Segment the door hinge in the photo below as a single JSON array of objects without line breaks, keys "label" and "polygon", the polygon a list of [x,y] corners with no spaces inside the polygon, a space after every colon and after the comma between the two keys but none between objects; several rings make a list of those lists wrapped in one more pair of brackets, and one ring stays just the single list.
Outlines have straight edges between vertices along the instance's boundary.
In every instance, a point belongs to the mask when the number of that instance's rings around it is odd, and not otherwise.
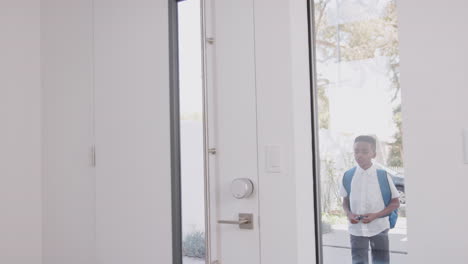
[{"label": "door hinge", "polygon": [[92,167],[96,167],[96,149],[94,145],[92,147],[91,145],[90,152],[90,166]]},{"label": "door hinge", "polygon": [[215,155],[217,152],[216,148],[209,148],[208,151],[209,154]]},{"label": "door hinge", "polygon": [[210,37],[206,38],[206,41],[210,44],[214,44],[215,43],[215,39],[213,37]]}]

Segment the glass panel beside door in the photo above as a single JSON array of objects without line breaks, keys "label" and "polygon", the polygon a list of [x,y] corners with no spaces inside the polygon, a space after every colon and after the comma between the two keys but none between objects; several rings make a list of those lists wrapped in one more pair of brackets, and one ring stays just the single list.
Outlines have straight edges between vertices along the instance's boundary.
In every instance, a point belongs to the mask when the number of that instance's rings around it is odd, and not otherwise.
[{"label": "glass panel beside door", "polygon": [[178,1],[178,25],[179,77],[180,145],[182,224],[182,246],[183,264],[200,264],[205,263],[206,252],[205,233],[204,162],[204,151],[203,95],[202,58],[201,7],[200,0]]},{"label": "glass panel beside door", "polygon": [[[407,256],[405,178],[406,177],[403,160],[401,103],[399,73],[398,27],[395,0],[380,1],[376,0],[363,1],[353,0],[316,0],[311,3],[313,7],[312,31],[314,52],[315,79],[313,87],[316,105],[315,121],[319,155],[316,159],[319,168],[316,179],[319,189],[318,199],[319,203],[321,262],[325,264],[340,263],[354,263],[360,260],[364,263],[406,263]],[[383,209],[387,214],[398,207],[398,217],[394,228],[387,216],[383,215]]]}]

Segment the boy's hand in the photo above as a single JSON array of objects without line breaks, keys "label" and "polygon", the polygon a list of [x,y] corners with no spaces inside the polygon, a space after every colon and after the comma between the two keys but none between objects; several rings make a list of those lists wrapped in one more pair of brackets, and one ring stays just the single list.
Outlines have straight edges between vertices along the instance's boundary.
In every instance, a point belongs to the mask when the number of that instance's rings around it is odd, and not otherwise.
[{"label": "boy's hand", "polygon": [[370,213],[370,214],[363,215],[362,222],[366,224],[371,222],[378,218],[378,214],[374,213]]},{"label": "boy's hand", "polygon": [[348,213],[348,219],[352,224],[356,224],[359,223],[359,215],[354,214],[352,213]]}]

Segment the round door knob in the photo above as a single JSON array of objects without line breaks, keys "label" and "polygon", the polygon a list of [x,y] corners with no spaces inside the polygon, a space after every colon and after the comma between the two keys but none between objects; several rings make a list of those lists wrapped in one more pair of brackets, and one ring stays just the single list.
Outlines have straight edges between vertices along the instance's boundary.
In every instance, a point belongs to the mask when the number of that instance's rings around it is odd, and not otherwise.
[{"label": "round door knob", "polygon": [[234,179],[231,184],[231,192],[234,198],[241,199],[249,197],[253,192],[253,183],[250,179],[244,178],[237,178],[239,179]]}]

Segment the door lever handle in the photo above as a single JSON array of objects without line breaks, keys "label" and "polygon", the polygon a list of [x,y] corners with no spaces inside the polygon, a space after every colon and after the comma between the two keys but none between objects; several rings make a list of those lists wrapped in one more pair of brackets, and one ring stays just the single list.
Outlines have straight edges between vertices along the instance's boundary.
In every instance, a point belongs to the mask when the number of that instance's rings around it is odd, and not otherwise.
[{"label": "door lever handle", "polygon": [[218,220],[218,223],[221,224],[230,224],[239,225],[239,228],[242,229],[253,229],[253,214],[246,214],[240,213],[239,216],[239,220],[235,221],[236,220]]},{"label": "door lever handle", "polygon": [[235,224],[239,225],[246,224],[250,222],[248,219],[243,219],[238,221],[226,220],[218,220],[218,223],[223,224]]}]

